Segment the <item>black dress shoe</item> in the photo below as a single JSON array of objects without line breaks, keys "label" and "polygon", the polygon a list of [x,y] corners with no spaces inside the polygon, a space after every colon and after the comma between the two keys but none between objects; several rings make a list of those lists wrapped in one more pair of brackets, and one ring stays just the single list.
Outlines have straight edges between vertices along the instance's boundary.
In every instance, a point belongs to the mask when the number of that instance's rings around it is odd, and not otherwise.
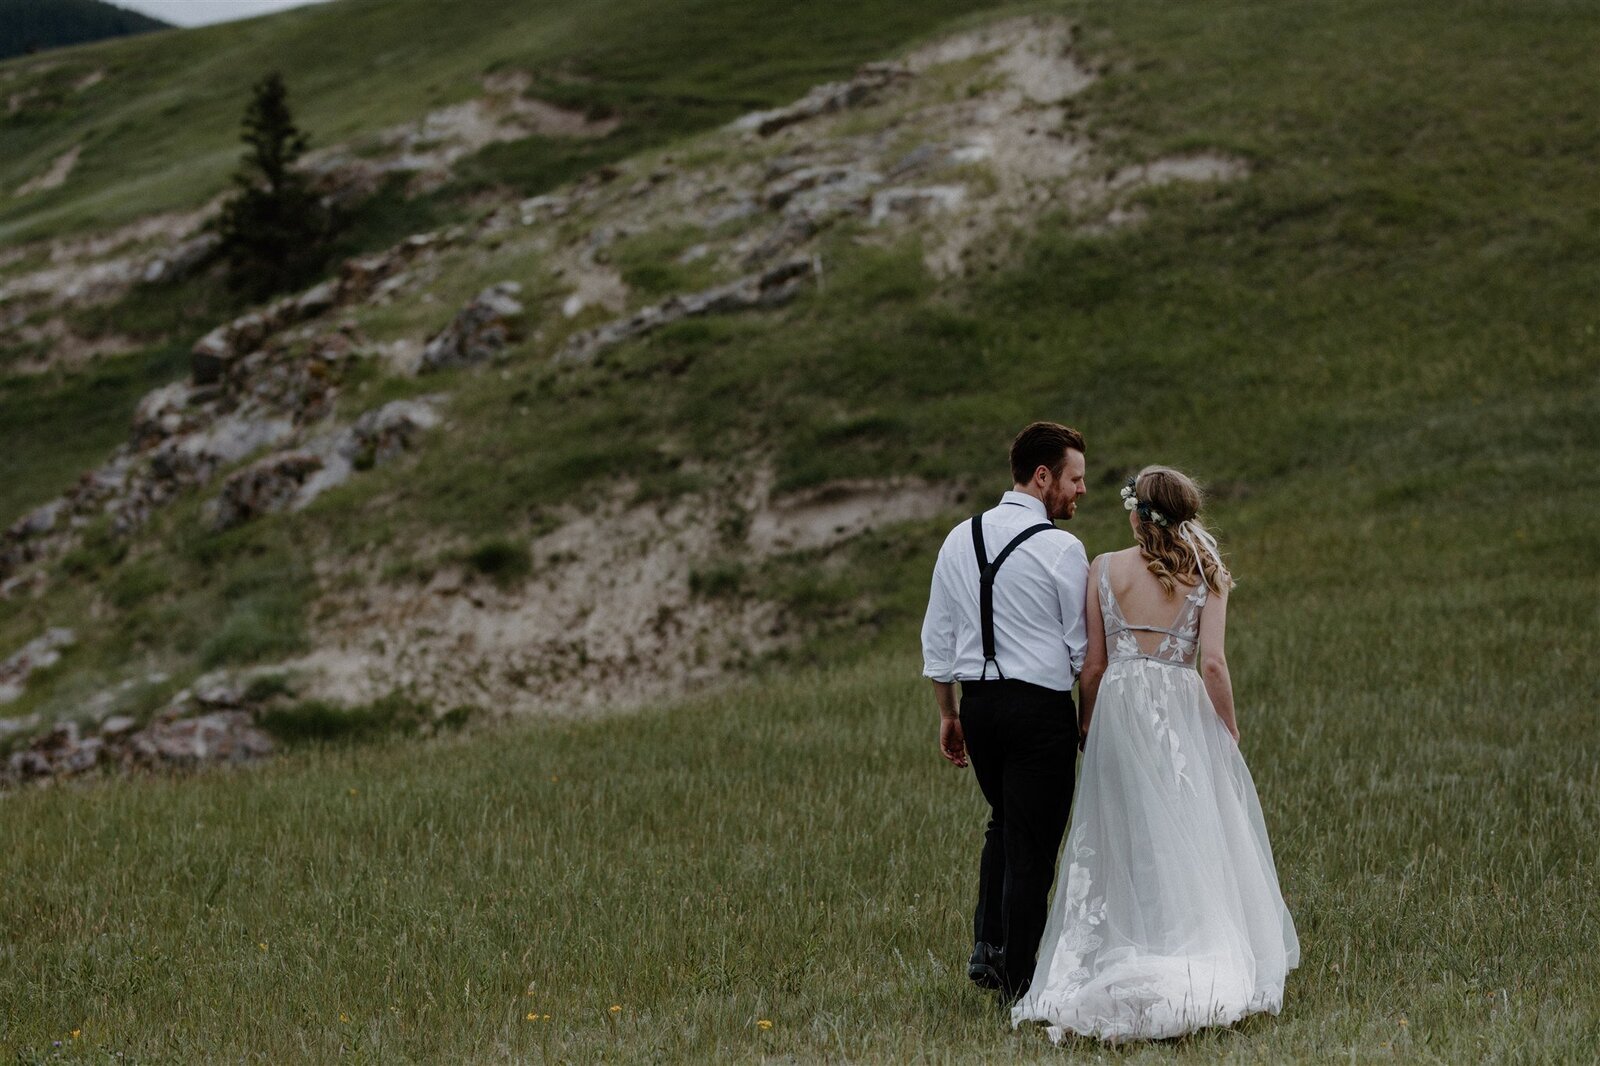
[{"label": "black dress shoe", "polygon": [[969,961],[968,973],[969,979],[982,988],[1000,990],[1005,987],[1004,975],[1004,950],[988,943],[979,941],[976,945]]}]

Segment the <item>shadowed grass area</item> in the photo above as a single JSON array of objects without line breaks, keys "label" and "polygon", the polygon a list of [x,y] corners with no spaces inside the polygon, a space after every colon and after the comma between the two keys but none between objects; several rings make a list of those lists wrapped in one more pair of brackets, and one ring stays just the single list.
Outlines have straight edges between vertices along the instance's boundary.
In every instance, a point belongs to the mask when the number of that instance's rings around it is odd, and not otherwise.
[{"label": "shadowed grass area", "polygon": [[113,448],[128,439],[134,406],[145,393],[173,378],[188,366],[188,345],[170,344],[107,361],[80,374],[0,375],[0,522],[7,525],[29,507],[38,504],[70,485],[82,473],[103,461]]}]

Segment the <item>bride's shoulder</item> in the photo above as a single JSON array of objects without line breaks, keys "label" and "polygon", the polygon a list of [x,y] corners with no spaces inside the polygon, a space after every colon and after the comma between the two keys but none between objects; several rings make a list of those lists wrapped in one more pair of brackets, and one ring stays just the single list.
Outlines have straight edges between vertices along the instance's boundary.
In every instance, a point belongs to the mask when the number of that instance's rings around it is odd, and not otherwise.
[{"label": "bride's shoulder", "polygon": [[1137,552],[1137,546],[1113,551],[1103,552],[1093,558],[1091,566],[1099,568],[1115,565],[1117,561]]}]

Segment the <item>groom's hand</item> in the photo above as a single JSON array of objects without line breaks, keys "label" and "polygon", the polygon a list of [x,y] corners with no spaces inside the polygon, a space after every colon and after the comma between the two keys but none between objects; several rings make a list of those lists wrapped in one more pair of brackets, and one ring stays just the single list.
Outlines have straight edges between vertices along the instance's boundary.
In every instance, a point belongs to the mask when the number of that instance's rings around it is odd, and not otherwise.
[{"label": "groom's hand", "polygon": [[940,750],[943,757],[957,767],[965,767],[968,763],[963,731],[959,718],[951,717],[941,717],[940,721],[939,740]]}]

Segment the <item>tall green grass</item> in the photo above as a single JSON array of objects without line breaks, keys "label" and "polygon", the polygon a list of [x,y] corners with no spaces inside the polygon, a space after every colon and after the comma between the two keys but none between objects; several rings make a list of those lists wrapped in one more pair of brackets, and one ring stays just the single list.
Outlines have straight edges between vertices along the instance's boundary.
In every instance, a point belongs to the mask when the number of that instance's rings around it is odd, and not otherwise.
[{"label": "tall green grass", "polygon": [[[0,838],[17,871],[0,890],[10,941],[0,964],[6,995],[0,1047],[27,1060],[60,1039],[82,1058],[432,1061],[1021,1060],[1060,1060],[1037,1031],[1015,1032],[963,975],[983,806],[974,783],[936,758],[932,702],[911,655],[887,653],[855,666],[772,675],[687,705],[623,720],[515,725],[450,740],[314,749],[257,769],[175,781],[132,779],[11,795]],[[1158,1046],[1094,1052],[1116,1060],[1577,1062],[1600,1053],[1593,952],[1600,790],[1588,692],[1567,669],[1528,672],[1509,695],[1483,657],[1566,640],[1557,624],[1458,632],[1438,620],[1486,606],[1472,587],[1412,598],[1371,583],[1337,599],[1252,596],[1245,559],[1232,641],[1244,739],[1305,953],[1281,1016]],[[1568,646],[1575,656],[1599,651],[1588,633]]]}]

